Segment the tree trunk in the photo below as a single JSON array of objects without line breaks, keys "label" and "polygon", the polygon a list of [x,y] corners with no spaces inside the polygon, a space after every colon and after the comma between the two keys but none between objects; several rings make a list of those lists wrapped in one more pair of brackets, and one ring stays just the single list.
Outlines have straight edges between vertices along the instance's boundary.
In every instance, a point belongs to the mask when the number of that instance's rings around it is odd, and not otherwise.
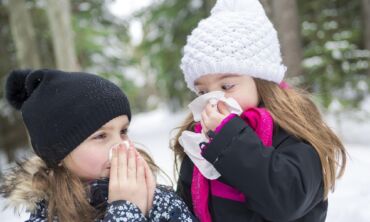
[{"label": "tree trunk", "polygon": [[302,61],[303,59],[303,49],[301,39],[300,22],[296,0],[273,0],[272,5],[273,19],[278,31],[282,50],[283,60],[284,64],[288,67],[287,74],[288,77],[298,77],[303,75]]},{"label": "tree trunk", "polygon": [[0,141],[0,149],[6,154],[8,163],[9,162],[13,162],[15,159],[15,152],[17,149],[25,147],[29,145],[28,143],[27,134],[23,123],[19,115],[13,115],[14,120],[12,120],[8,117],[0,116],[0,122],[1,120],[0,129],[0,134],[1,132]]},{"label": "tree trunk", "polygon": [[[370,51],[370,0],[362,0],[363,16],[364,32],[364,44],[366,49]],[[369,66],[368,71],[368,75],[370,78],[370,58],[368,61]]]},{"label": "tree trunk", "polygon": [[260,1],[263,6],[266,13],[268,17],[272,20],[272,11],[271,4],[271,0],[260,0]]},{"label": "tree trunk", "polygon": [[52,35],[52,39],[57,68],[62,70],[73,71],[80,70],[78,63],[75,49],[74,36],[71,19],[71,8],[69,0],[47,0],[47,13],[50,27]]},{"label": "tree trunk", "polygon": [[214,6],[216,4],[216,0],[205,0],[204,2],[203,0],[203,5],[206,13],[208,14],[206,15],[209,15],[211,10]]},{"label": "tree trunk", "polygon": [[[9,14],[9,22],[11,31],[12,39],[16,48],[17,68],[27,68],[36,69],[41,67],[41,63],[40,56],[35,35],[35,32],[31,17],[24,0],[11,0],[6,4]],[[0,149],[4,152],[7,157],[7,161],[11,162],[15,160],[15,153],[18,148],[25,147],[28,143],[26,131],[19,115],[11,114],[13,118],[12,120],[9,116],[0,116]],[[2,73],[0,76],[1,79],[6,73]]]},{"label": "tree trunk", "polygon": [[12,0],[8,2],[8,8],[10,16],[10,24],[11,30],[16,48],[16,54],[17,58],[20,68],[40,68],[41,65],[40,58],[35,37],[35,33],[30,14],[27,8],[25,0]]}]

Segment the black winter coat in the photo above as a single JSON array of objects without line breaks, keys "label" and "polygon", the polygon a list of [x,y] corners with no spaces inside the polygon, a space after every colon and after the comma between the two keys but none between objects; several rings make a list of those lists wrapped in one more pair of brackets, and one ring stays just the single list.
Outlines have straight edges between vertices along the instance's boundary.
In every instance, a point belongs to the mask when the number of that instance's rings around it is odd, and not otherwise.
[{"label": "black winter coat", "polygon": [[[203,155],[218,171],[221,175],[219,181],[231,186],[242,192],[247,200],[243,203],[234,201],[210,195],[209,202],[209,209],[213,222],[265,222],[269,221],[280,222],[324,222],[326,217],[328,203],[323,197],[323,183],[321,162],[317,153],[311,145],[292,136],[279,127],[275,127],[273,138],[273,147],[266,148],[252,129],[239,117],[233,117],[220,131],[207,146]],[[177,191],[185,201],[189,208],[193,209],[191,197],[191,188],[192,174],[194,165],[186,156],[181,165]]]}]

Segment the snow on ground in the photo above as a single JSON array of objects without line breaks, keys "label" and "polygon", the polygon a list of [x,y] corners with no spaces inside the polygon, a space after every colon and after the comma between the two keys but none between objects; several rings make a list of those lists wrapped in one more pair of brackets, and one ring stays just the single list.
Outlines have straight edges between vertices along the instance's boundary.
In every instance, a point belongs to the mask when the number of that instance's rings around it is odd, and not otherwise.
[{"label": "snow on ground", "polygon": [[350,159],[344,177],[338,181],[335,192],[329,196],[329,201],[328,222],[347,222],[351,221],[356,222],[366,222],[370,221],[370,179],[369,175],[370,165],[370,151],[369,147],[354,145],[348,145],[347,147],[350,157]]},{"label": "snow on ground", "polygon": [[[370,221],[370,189],[368,188],[370,184],[370,177],[367,175],[370,168],[370,139],[363,135],[370,135],[370,121],[367,122],[357,123],[346,120],[342,124],[342,133],[347,134],[344,137],[346,141],[346,147],[350,156],[347,170],[345,175],[337,184],[337,188],[335,192],[329,196],[329,208],[327,222],[346,222],[350,221],[361,222],[366,222]],[[174,134],[175,127],[179,126],[187,114],[184,112],[173,114],[165,110],[160,109],[152,112],[135,115],[132,121],[129,131],[130,137],[136,142],[140,142],[151,155],[159,166],[170,176],[173,177],[173,157],[172,153],[169,149],[169,140]],[[19,222],[27,219],[28,214],[14,215],[13,211],[9,209],[0,213],[0,220],[6,222]],[[335,128],[339,128],[333,119],[329,117],[329,124]],[[168,180],[159,177],[160,182],[168,183]],[[0,208],[4,205],[4,201],[0,199]],[[0,160],[0,165],[3,161],[4,160]]]}]

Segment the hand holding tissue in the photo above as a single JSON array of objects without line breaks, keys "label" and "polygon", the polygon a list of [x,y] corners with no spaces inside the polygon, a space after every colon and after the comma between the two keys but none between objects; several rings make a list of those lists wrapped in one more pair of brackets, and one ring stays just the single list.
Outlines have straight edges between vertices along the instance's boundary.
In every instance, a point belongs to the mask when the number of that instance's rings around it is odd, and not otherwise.
[{"label": "hand holding tissue", "polygon": [[119,145],[124,145],[127,150],[130,146],[130,145],[129,141],[123,141],[122,143],[118,143],[113,145],[109,148],[109,152],[108,157],[110,162],[112,159],[112,154],[113,148],[118,148]]},{"label": "hand holding tissue", "polygon": [[218,101],[221,101],[225,103],[229,109],[230,112],[239,115],[241,114],[243,110],[242,109],[236,101],[232,98],[225,98],[225,93],[221,91],[215,91],[203,95],[199,97],[198,97],[194,100],[188,105],[189,109],[192,111],[193,117],[195,122],[199,122],[201,119],[201,114],[204,109],[209,102],[212,104],[217,104]]},{"label": "hand holding tissue", "polygon": [[[209,139],[202,133],[196,133],[189,131],[184,131],[179,138],[179,142],[184,149],[185,154],[186,153],[202,174],[202,175],[208,179],[216,179],[221,176],[211,163],[208,162],[201,154],[200,144],[205,142],[208,143]],[[188,106],[192,113],[195,122],[199,122],[201,119],[201,114],[204,109],[208,103],[216,104],[220,101],[224,102],[231,113],[239,115],[243,112],[242,108],[239,105],[233,98],[226,98],[224,92],[220,91],[215,91],[203,95],[197,98],[188,105]]]}]

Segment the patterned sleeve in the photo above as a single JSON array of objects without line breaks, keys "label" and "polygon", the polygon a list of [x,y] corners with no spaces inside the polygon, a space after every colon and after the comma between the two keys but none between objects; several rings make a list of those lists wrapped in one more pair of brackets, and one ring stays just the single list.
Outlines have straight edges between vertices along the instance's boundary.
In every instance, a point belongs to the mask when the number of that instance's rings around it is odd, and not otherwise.
[{"label": "patterned sleeve", "polygon": [[124,200],[119,200],[113,202],[109,204],[108,205],[105,216],[102,222],[116,222],[120,221],[131,222],[147,222],[147,220],[138,207],[132,203],[128,201]]},{"label": "patterned sleeve", "polygon": [[35,211],[30,213],[30,218],[24,222],[47,222],[47,216],[45,203],[46,202],[42,201],[36,204],[36,206]]},{"label": "patterned sleeve", "polygon": [[29,219],[24,222],[47,222],[47,218],[44,217],[36,214],[31,214]]},{"label": "patterned sleeve", "polygon": [[160,222],[164,221],[173,222],[194,222],[198,221],[194,216],[189,210],[187,206],[184,202],[172,189],[172,188],[161,185],[158,185],[155,191],[152,209],[149,212],[149,222]]}]

